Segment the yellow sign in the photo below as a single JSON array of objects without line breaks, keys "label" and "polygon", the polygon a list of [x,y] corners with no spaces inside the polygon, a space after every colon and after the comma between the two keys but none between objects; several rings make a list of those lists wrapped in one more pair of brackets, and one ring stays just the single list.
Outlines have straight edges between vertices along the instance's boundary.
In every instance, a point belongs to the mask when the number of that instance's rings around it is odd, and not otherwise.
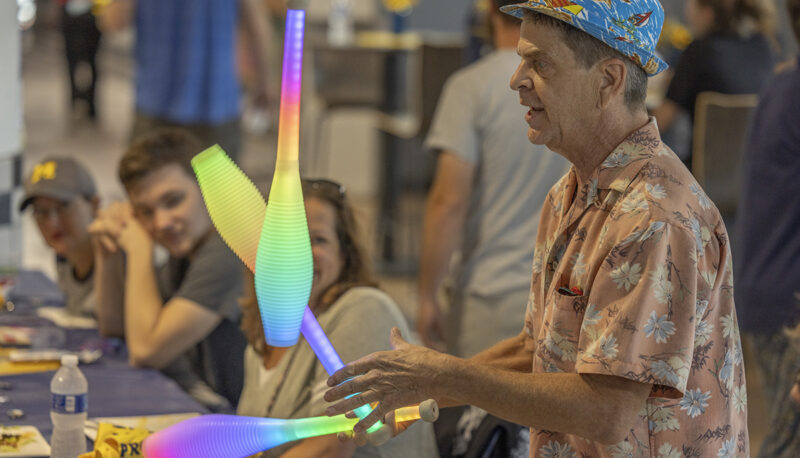
[{"label": "yellow sign", "polygon": [[53,161],[49,161],[44,163],[36,165],[34,168],[31,178],[31,182],[35,184],[41,180],[41,179],[45,179],[49,180],[54,178],[56,173],[56,163]]}]

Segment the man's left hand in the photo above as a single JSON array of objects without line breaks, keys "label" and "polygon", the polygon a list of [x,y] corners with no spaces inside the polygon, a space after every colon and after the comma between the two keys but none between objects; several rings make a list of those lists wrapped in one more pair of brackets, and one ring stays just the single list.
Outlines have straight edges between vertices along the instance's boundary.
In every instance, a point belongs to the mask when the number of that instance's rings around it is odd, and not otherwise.
[{"label": "man's left hand", "polygon": [[[378,402],[378,406],[354,427],[356,443],[363,443],[365,430],[396,409],[417,404],[426,399],[444,397],[445,393],[436,378],[442,373],[442,368],[452,357],[423,347],[410,344],[404,341],[398,328],[393,328],[391,334],[391,343],[394,350],[373,353],[349,364],[332,375],[328,380],[328,385],[333,387],[325,393],[324,399],[328,402],[341,401],[327,408],[325,413],[330,416],[346,413],[362,405]],[[355,394],[350,399],[343,398]]]},{"label": "man's left hand", "polygon": [[800,406],[800,380],[793,385],[791,392],[791,396],[792,400],[796,403],[797,406]]}]

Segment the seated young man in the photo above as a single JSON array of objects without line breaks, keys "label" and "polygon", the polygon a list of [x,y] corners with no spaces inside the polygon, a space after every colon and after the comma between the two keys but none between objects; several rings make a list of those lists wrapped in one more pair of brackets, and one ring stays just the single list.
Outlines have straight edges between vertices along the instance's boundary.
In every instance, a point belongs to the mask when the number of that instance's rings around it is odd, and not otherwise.
[{"label": "seated young man", "polygon": [[[243,357],[246,342],[239,328],[240,314],[238,299],[242,290],[242,264],[224,243],[213,227],[190,163],[191,158],[202,150],[199,142],[187,132],[174,129],[162,129],[140,138],[126,152],[121,159],[118,172],[130,202],[118,202],[101,211],[90,227],[95,245],[97,271],[98,317],[101,334],[126,337],[131,365],[160,369],[196,399],[214,411],[226,411],[236,405],[242,387]],[[170,253],[165,265],[154,267],[154,247],[158,243]]]},{"label": "seated young man", "polygon": [[87,170],[78,162],[70,158],[52,157],[37,163],[24,183],[24,196],[19,208],[21,212],[30,206],[41,234],[47,245],[55,251],[57,273],[59,286],[65,295],[67,312],[74,315],[89,316],[94,315],[95,305],[94,284],[92,280],[94,269],[94,255],[88,227],[97,214],[99,199],[93,179]]}]

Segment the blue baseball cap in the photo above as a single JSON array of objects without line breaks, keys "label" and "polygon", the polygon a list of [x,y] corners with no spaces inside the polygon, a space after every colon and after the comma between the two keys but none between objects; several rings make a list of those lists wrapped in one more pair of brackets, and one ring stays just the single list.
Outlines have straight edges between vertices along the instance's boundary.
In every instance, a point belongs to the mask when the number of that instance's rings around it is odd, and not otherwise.
[{"label": "blue baseball cap", "polygon": [[500,7],[502,12],[522,19],[525,10],[544,14],[567,23],[591,35],[634,61],[650,76],[656,75],[669,66],[656,55],[655,51],[664,20],[663,8],[658,0],[531,0],[517,4]]}]

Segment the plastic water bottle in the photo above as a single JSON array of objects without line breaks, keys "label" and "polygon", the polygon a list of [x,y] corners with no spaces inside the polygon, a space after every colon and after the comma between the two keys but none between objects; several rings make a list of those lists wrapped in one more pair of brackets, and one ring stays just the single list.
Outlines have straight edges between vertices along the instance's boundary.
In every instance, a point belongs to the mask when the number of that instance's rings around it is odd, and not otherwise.
[{"label": "plastic water bottle", "polygon": [[88,384],[86,379],[78,368],[78,359],[76,355],[64,355],[61,359],[61,367],[54,376],[51,382],[51,418],[53,425],[53,433],[51,441],[51,458],[76,458],[79,454],[86,453],[86,441],[83,430],[88,408]]}]

